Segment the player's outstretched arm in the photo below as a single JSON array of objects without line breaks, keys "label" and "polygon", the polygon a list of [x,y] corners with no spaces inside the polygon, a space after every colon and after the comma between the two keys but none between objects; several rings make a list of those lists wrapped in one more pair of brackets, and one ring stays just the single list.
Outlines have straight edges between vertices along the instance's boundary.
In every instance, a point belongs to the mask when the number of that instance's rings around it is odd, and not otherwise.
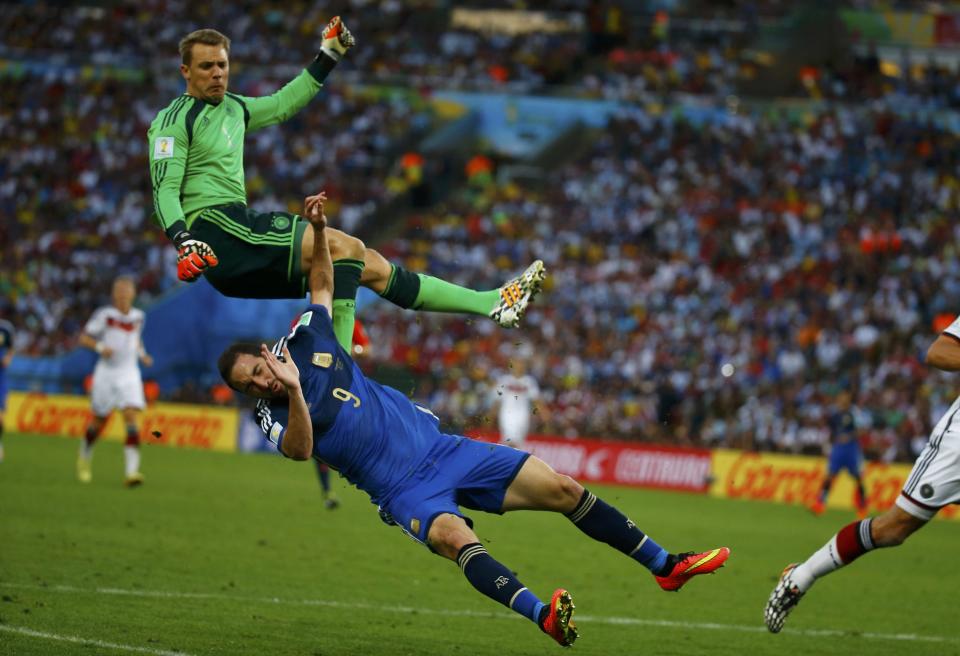
[{"label": "player's outstretched arm", "polygon": [[314,60],[302,73],[271,95],[259,97],[231,96],[242,104],[248,117],[246,128],[248,132],[285,121],[304,108],[317,93],[328,76],[347,52],[355,43],[355,39],[337,15],[325,27],[321,36],[321,46]]},{"label": "player's outstretched arm", "polygon": [[325,191],[316,195],[307,197],[304,204],[304,213],[314,230],[313,250],[308,282],[311,300],[311,304],[324,306],[332,317],[332,307],[334,280],[333,275],[333,266],[325,229],[327,222],[324,212]]},{"label": "player's outstretched arm", "polygon": [[312,426],[307,405],[304,398],[299,378],[299,370],[285,346],[282,351],[283,361],[277,358],[266,345],[261,344],[261,354],[268,369],[286,389],[289,401],[289,422],[280,448],[286,456],[296,460],[306,460],[312,456],[313,439]]},{"label": "player's outstretched arm", "polygon": [[930,366],[946,371],[960,371],[960,339],[946,332],[940,334],[928,350],[926,358],[926,363]]}]

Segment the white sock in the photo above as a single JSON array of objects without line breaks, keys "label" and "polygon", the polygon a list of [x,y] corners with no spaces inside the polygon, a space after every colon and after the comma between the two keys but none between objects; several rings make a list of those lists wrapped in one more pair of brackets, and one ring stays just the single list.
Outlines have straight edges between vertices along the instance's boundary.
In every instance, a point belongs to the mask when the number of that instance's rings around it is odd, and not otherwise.
[{"label": "white sock", "polygon": [[124,446],[125,466],[125,471],[127,477],[139,472],[140,462],[140,453],[139,446]]},{"label": "white sock", "polygon": [[827,543],[811,555],[807,560],[796,567],[790,575],[801,591],[805,591],[810,588],[816,579],[836,570],[844,565],[839,556],[836,544],[836,536],[833,536]]},{"label": "white sock", "polygon": [[85,439],[81,438],[80,449],[80,456],[85,460],[89,460],[92,458],[93,444],[89,444]]}]

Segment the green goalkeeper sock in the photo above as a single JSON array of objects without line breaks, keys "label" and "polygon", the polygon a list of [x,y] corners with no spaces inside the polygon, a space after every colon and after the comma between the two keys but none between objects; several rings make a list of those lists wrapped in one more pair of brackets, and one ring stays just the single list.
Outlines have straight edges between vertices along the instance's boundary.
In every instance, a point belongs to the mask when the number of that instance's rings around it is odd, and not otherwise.
[{"label": "green goalkeeper sock", "polygon": [[487,316],[492,312],[500,298],[499,290],[479,291],[470,289],[424,274],[413,274],[394,263],[390,279],[384,291],[379,295],[402,308],[436,312],[464,313]]},{"label": "green goalkeeper sock", "polygon": [[334,332],[338,342],[352,357],[353,336],[355,320],[355,310],[356,296],[364,266],[364,261],[349,259],[342,259],[333,262],[334,274],[334,294],[332,306],[332,320]]},{"label": "green goalkeeper sock", "polygon": [[417,275],[420,279],[420,289],[412,309],[436,312],[446,312],[465,313],[486,316],[492,312],[500,297],[499,290],[479,291],[469,289],[422,273]]}]

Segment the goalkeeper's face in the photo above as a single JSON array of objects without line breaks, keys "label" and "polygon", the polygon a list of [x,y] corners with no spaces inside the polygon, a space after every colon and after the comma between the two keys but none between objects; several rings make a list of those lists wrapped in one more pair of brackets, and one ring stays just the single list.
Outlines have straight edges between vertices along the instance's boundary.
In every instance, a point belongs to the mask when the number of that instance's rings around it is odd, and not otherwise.
[{"label": "goalkeeper's face", "polygon": [[181,64],[181,72],[187,83],[187,93],[194,97],[216,104],[222,101],[227,91],[229,74],[229,60],[227,52],[222,46],[216,46],[201,44],[193,44],[191,52],[190,64]]},{"label": "goalkeeper's face", "polygon": [[269,369],[263,357],[246,354],[238,355],[230,372],[228,383],[232,388],[248,396],[260,399],[279,399],[287,397],[286,388]]}]

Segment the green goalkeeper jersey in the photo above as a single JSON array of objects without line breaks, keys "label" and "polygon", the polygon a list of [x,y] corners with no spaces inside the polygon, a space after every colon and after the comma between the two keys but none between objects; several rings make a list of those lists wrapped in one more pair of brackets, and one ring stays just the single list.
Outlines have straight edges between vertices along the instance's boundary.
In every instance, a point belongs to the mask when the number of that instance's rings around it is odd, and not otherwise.
[{"label": "green goalkeeper jersey", "polygon": [[283,122],[300,110],[316,95],[321,85],[311,69],[307,69],[271,96],[248,97],[227,93],[218,105],[185,94],[176,99],[156,116],[147,132],[155,217],[170,238],[189,227],[201,209],[228,203],[247,203],[243,165],[244,139],[246,132]]}]

